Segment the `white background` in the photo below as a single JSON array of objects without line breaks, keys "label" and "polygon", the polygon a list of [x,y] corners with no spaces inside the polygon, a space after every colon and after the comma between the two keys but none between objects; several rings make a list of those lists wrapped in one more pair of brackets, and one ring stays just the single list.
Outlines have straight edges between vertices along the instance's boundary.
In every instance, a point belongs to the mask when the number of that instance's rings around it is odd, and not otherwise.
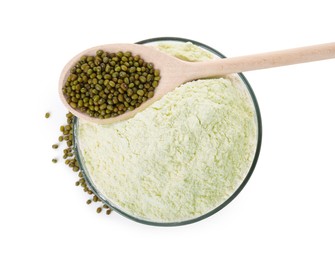
[{"label": "white background", "polygon": [[[172,36],[188,38],[208,44],[229,57],[335,41],[335,17],[333,0],[289,1],[146,1],[41,1],[26,1],[4,1],[0,2],[1,90],[1,159],[0,259],[259,259],[335,259],[335,168],[334,164],[335,130],[335,60],[324,61],[273,69],[245,73],[255,92],[261,109],[264,133],[260,158],[253,175],[246,187],[234,201],[218,213],[207,219],[191,225],[171,228],[154,227],[136,223],[114,213],[110,216],[95,214],[95,205],[86,206],[87,195],[74,186],[77,176],[61,163],[53,165],[50,160],[62,152],[51,149],[51,145],[57,141],[59,125],[63,123],[65,111],[57,95],[58,78],[62,68],[70,58],[84,49],[104,43],[133,42],[157,36]],[[53,116],[47,120],[43,116],[49,110]]]}]

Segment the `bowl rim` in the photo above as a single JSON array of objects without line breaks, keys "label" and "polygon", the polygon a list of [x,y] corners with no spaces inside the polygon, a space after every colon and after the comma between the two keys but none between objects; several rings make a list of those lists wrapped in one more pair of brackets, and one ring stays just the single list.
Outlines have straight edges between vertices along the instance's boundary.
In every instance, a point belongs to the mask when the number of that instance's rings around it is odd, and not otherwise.
[{"label": "bowl rim", "polygon": [[[78,125],[79,120],[74,115],[73,125],[74,147],[74,153],[79,165],[84,178],[88,186],[101,201],[109,206],[113,210],[129,219],[139,223],[154,226],[179,226],[191,224],[208,218],[222,209],[232,202],[243,189],[249,180],[256,166],[260,154],[262,139],[262,125],[260,109],[254,92],[245,76],[241,73],[236,73],[244,83],[249,93],[253,103],[256,115],[257,125],[257,143],[253,161],[248,172],[245,176],[244,179],[235,191],[220,205],[208,212],[195,218],[177,222],[156,222],[142,219],[129,214],[116,207],[96,188],[87,172],[85,165],[82,160],[82,156],[79,147],[77,135]],[[136,44],[144,44],[168,41],[181,42],[181,43],[190,42],[195,45],[204,49],[205,49],[221,58],[227,58],[222,53],[207,45],[197,41],[185,38],[175,37],[155,37],[136,42]]]}]

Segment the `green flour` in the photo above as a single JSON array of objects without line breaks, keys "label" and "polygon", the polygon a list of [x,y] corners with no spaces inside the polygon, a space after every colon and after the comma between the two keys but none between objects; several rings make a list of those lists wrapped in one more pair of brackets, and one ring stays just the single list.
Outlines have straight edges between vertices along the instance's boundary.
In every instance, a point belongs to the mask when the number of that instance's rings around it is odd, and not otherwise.
[{"label": "green flour", "polygon": [[[159,222],[176,222],[193,219],[207,213],[221,204],[237,189],[246,175],[254,158],[257,139],[257,130],[254,106],[247,91],[237,77],[231,76],[226,79],[218,79],[198,80],[184,84],[129,120],[109,125],[98,125],[80,120],[78,131],[79,146],[89,175],[97,188],[114,205],[126,213],[145,220]],[[168,53],[184,59],[200,56],[204,59],[210,58],[210,54],[188,43],[177,45],[161,45],[160,50],[168,49]]]}]

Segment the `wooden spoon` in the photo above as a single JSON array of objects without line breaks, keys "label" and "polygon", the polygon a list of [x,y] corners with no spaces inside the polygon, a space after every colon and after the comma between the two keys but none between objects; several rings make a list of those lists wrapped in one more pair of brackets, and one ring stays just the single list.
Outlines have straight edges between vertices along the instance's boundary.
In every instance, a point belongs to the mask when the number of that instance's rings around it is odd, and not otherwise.
[{"label": "wooden spoon", "polygon": [[[59,93],[62,101],[69,111],[79,118],[100,124],[107,124],[125,120],[132,117],[162,97],[182,84],[197,79],[218,77],[233,73],[249,71],[301,63],[321,60],[335,58],[335,43],[328,43],[319,45],[284,50],[239,57],[212,60],[201,62],[186,62],[164,53],[151,46],[138,44],[112,44],[99,46],[88,49],[80,53],[70,60],[64,68],[61,74],[59,84]],[[108,52],[129,51],[134,55],[139,55],[147,62],[152,62],[156,68],[160,70],[161,74],[161,79],[155,91],[154,97],[141,104],[141,106],[133,110],[112,118],[104,119],[97,119],[72,108],[66,101],[62,89],[70,73],[70,69],[78,62],[81,56],[86,55],[95,55],[96,51],[101,49]]]}]

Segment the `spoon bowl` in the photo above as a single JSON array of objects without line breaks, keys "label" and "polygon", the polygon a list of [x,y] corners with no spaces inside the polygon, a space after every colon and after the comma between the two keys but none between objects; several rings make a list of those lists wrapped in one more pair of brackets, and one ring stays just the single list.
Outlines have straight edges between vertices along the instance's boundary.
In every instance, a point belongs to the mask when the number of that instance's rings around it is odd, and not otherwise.
[{"label": "spoon bowl", "polygon": [[[213,60],[202,62],[189,62],[183,61],[162,52],[152,46],[137,44],[110,44],[98,46],[88,49],[78,54],[67,63],[61,74],[59,84],[59,93],[62,101],[69,111],[79,118],[99,124],[109,124],[128,119],[132,117],[161,98],[166,94],[186,82],[202,78],[207,78],[220,77],[228,74],[268,68],[321,60],[335,58],[335,43],[323,44],[305,47],[265,53],[239,57]],[[70,106],[66,100],[63,92],[63,88],[70,73],[71,68],[78,62],[83,55],[95,55],[97,50],[102,50],[108,52],[129,51],[134,55],[139,55],[147,62],[153,63],[155,68],[159,69],[161,78],[158,85],[155,90],[154,96],[141,104],[138,108],[124,113],[115,117],[104,119],[94,118]]]},{"label": "spoon bowl", "polygon": [[[85,50],[78,54],[69,61],[62,70],[59,82],[59,94],[63,103],[69,111],[77,117],[92,122],[100,124],[107,124],[127,119],[132,117],[162,97],[163,95],[172,90],[168,86],[177,86],[182,84],[182,78],[179,73],[172,78],[170,77],[174,70],[172,68],[179,64],[179,60],[171,56],[165,54],[152,46],[148,46],[137,44],[108,44],[90,48],[90,49]],[[160,72],[161,78],[158,85],[160,86],[155,89],[155,95],[151,98],[141,104],[141,106],[131,111],[129,111],[116,117],[105,119],[94,118],[70,106],[65,97],[63,92],[63,88],[70,73],[71,68],[79,61],[82,56],[86,55],[91,56],[95,55],[98,50],[102,50],[107,52],[130,51],[134,55],[139,55],[147,62],[152,62],[158,70],[164,65],[164,70]]]}]

